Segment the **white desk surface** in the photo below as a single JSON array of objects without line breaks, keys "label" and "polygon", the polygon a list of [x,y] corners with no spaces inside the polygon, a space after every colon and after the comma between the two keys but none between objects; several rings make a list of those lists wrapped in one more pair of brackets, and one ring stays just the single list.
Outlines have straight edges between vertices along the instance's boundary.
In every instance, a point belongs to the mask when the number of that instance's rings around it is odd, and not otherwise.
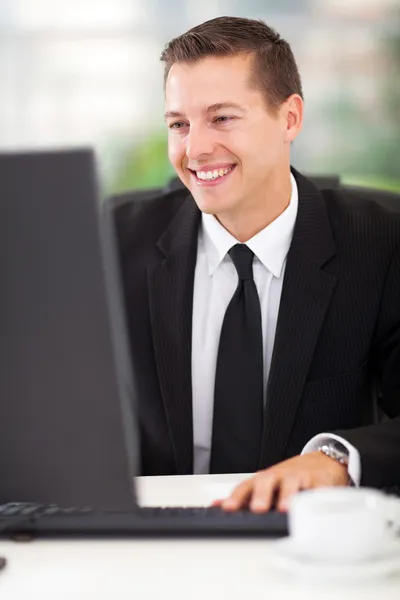
[{"label": "white desk surface", "polygon": [[[316,584],[281,575],[269,563],[269,558],[274,551],[274,541],[262,540],[152,540],[75,541],[41,540],[30,542],[0,541],[0,554],[9,560],[6,569],[0,572],[0,600],[36,599],[45,600],[165,600],[220,600],[253,599],[284,600],[288,598],[307,600],[400,600],[400,576],[386,581],[351,584]],[[204,476],[140,478],[138,482],[141,502],[146,505],[208,505],[215,496],[225,495],[234,484],[246,476]]]}]

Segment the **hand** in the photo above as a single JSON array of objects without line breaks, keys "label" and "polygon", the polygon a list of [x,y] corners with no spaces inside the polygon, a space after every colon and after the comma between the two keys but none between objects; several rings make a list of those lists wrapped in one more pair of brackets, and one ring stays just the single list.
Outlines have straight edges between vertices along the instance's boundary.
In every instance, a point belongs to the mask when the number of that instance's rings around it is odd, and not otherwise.
[{"label": "hand", "polygon": [[288,502],[291,496],[299,491],[313,488],[335,486],[345,486],[349,484],[349,479],[347,467],[318,451],[294,457],[257,473],[251,478],[239,484],[228,498],[214,501],[213,506],[220,506],[227,511],[234,511],[248,506],[251,511],[259,513],[266,512],[272,508],[276,508],[281,511],[286,511],[288,507]]}]

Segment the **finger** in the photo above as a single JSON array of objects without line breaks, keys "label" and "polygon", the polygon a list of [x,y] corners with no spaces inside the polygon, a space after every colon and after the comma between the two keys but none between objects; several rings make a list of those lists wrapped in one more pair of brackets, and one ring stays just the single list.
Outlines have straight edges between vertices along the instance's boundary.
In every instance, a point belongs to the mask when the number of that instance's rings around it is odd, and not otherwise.
[{"label": "finger", "polygon": [[250,503],[250,507],[251,511],[258,513],[266,512],[270,510],[273,504],[274,494],[279,482],[276,476],[269,473],[260,473],[255,479],[253,488],[253,492]]},{"label": "finger", "polygon": [[287,477],[282,480],[280,484],[279,493],[277,503],[277,509],[280,511],[285,512],[288,510],[289,502],[292,496],[296,493],[302,489],[301,483],[299,479],[295,477]]},{"label": "finger", "polygon": [[226,499],[215,499],[214,501],[213,499],[211,506],[216,507],[220,507],[225,500]]},{"label": "finger", "polygon": [[228,498],[224,500],[222,504],[222,508],[229,511],[238,509],[247,506],[252,492],[254,477],[241,483],[236,487]]}]

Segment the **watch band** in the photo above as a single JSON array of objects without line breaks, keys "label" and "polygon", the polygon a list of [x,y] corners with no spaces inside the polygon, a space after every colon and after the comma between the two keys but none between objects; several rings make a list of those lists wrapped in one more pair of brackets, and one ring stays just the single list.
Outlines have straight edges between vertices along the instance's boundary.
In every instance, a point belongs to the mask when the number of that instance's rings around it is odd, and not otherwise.
[{"label": "watch band", "polygon": [[332,443],[322,444],[324,445],[319,446],[317,450],[323,453],[343,465],[348,466],[349,458],[349,453],[343,446],[343,450],[339,449],[337,445]]}]

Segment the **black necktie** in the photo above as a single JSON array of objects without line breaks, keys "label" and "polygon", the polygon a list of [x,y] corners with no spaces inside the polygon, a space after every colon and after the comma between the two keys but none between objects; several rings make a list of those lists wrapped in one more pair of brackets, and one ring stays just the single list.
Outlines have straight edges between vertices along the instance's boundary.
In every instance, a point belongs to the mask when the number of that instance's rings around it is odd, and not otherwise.
[{"label": "black necktie", "polygon": [[237,244],[229,252],[238,273],[239,280],[237,288],[226,311],[222,326],[218,352],[215,383],[213,427],[210,468],[210,473],[254,472],[258,467],[261,442],[263,411],[263,352],[261,314],[259,298],[253,276],[253,253],[246,245]]}]

